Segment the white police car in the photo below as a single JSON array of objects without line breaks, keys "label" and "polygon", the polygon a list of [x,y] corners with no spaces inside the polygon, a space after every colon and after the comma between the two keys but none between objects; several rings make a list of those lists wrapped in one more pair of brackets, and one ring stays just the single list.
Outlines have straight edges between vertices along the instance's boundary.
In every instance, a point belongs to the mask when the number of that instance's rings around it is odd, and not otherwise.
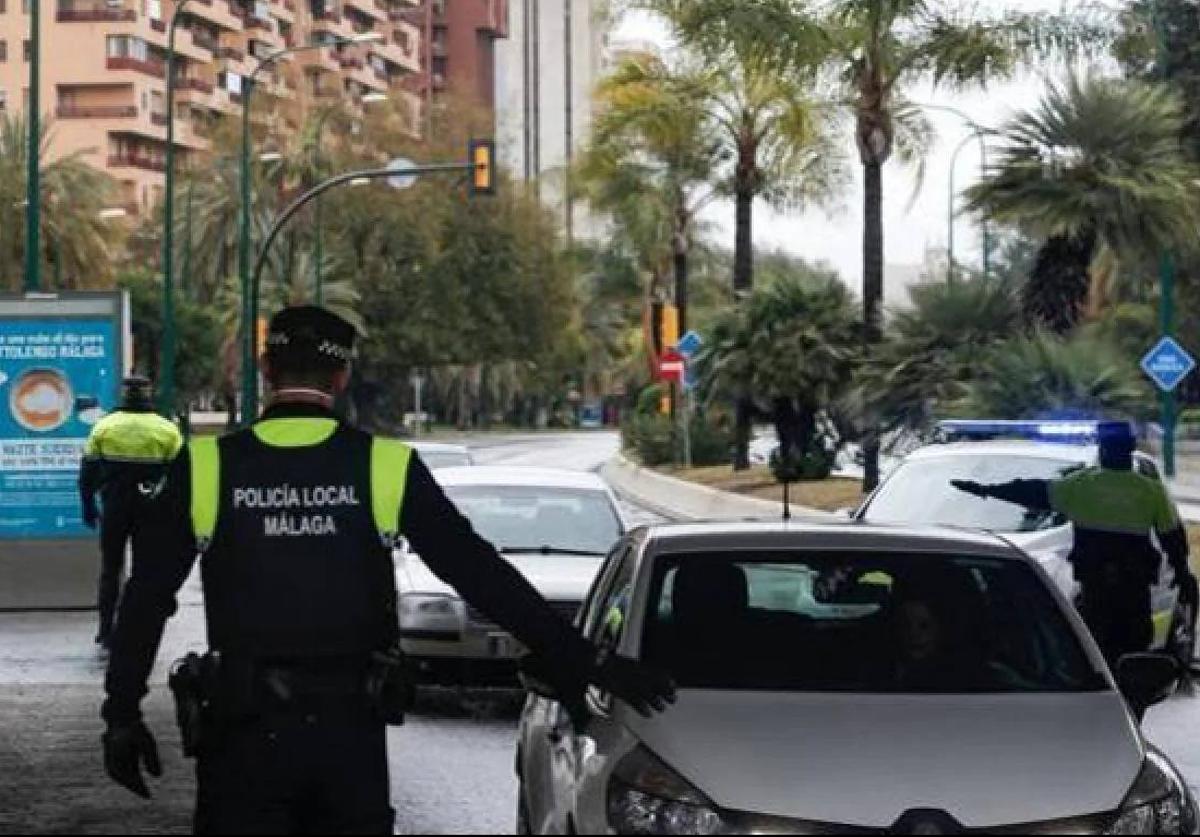
[{"label": "white police car", "polygon": [[[1098,464],[1097,424],[1093,422],[1056,422],[948,421],[938,425],[937,435],[945,440],[922,448],[907,456],[854,515],[863,522],[914,525],[935,525],[984,530],[999,534],[1035,557],[1067,597],[1074,601],[1080,592],[1067,558],[1073,546],[1073,532],[1066,519],[1056,514],[1032,512],[1011,503],[969,495],[950,485],[953,480],[971,480],[989,485],[1019,479],[1056,479],[1074,470]],[[1184,661],[1193,659],[1196,615],[1180,602],[1178,591],[1169,586],[1174,574],[1164,560],[1163,574],[1153,592],[1156,650],[1167,650]],[[1148,478],[1162,479],[1154,459],[1140,453],[1135,455],[1135,468]]]}]

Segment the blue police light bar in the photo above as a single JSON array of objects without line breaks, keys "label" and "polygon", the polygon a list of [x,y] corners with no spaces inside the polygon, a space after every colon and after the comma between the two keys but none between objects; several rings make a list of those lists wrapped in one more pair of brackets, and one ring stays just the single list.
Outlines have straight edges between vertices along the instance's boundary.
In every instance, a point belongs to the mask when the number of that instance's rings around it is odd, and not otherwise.
[{"label": "blue police light bar", "polygon": [[1101,421],[1060,420],[1022,420],[1012,421],[990,420],[948,420],[939,422],[936,427],[937,436],[947,441],[977,441],[999,439],[1019,439],[1067,444],[1098,444],[1101,426],[1108,423]]}]

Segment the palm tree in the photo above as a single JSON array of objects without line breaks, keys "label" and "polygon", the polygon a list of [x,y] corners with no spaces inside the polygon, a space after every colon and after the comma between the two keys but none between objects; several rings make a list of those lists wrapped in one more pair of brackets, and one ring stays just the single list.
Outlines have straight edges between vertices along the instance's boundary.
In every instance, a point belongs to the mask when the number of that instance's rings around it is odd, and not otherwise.
[{"label": "palm tree", "polygon": [[781,444],[781,460],[813,462],[817,473],[807,472],[807,476],[827,476],[832,460],[821,436],[821,421],[848,392],[859,355],[860,329],[851,294],[841,281],[822,276],[791,273],[758,290],[743,305],[731,310],[714,330],[709,348],[700,359],[704,385],[709,397],[725,395],[752,404],[757,414],[772,418]]},{"label": "palm tree", "polygon": [[1128,417],[1141,415],[1152,400],[1146,380],[1129,357],[1112,344],[1092,334],[1079,335],[1067,340],[1045,331],[1001,344],[992,350],[968,388],[958,410],[969,415],[985,415],[999,418],[1024,419],[1067,415]]},{"label": "palm tree", "polygon": [[932,283],[911,289],[913,308],[895,312],[890,320],[886,348],[868,361],[855,392],[860,414],[869,416],[868,431],[885,433],[901,429],[920,431],[930,428],[940,407],[961,400],[981,361],[996,344],[1013,338],[1022,331],[1021,313],[1013,288],[1005,283],[977,279],[950,284]]},{"label": "palm tree", "polygon": [[1066,331],[1082,318],[1097,319],[1117,288],[1120,261],[1147,258],[1192,241],[1200,216],[1200,170],[1181,145],[1187,114],[1180,97],[1169,88],[1133,81],[1071,75],[1065,84],[1051,86],[1038,108],[1015,117],[1004,129],[1000,159],[990,176],[967,192],[971,208],[1019,226],[1046,241],[1026,296],[1029,309],[1055,331]]},{"label": "palm tree", "polygon": [[[40,142],[42,203],[42,239],[46,248],[42,258],[48,265],[58,263],[54,272],[61,277],[65,289],[105,287],[111,278],[114,255],[120,240],[121,227],[101,217],[102,210],[113,207],[117,193],[116,183],[104,173],[86,164],[79,153],[50,161],[52,125],[43,122]],[[25,215],[23,207],[26,193],[27,125],[22,117],[0,114],[0,277],[8,289],[15,290],[25,262]]]},{"label": "palm tree", "polygon": [[[676,274],[675,296],[684,295],[689,256],[696,231],[696,217],[718,192],[711,178],[720,165],[720,147],[714,129],[688,83],[657,57],[648,53],[628,56],[613,74],[601,82],[597,90],[598,112],[590,145],[582,155],[574,179],[594,208],[611,216],[648,279],[644,295],[646,311],[654,300],[667,298],[672,266]],[[655,355],[649,327],[643,329],[648,361]]]},{"label": "palm tree", "polygon": [[[754,275],[753,210],[756,199],[782,211],[823,204],[835,196],[844,179],[843,156],[835,139],[835,115],[812,95],[812,76],[789,73],[781,61],[774,40],[778,33],[753,31],[745,27],[721,26],[721,37],[711,37],[716,27],[699,32],[695,28],[705,0],[646,0],[646,6],[668,17],[693,50],[682,69],[673,74],[654,67],[646,67],[640,82],[659,85],[695,102],[714,129],[718,156],[732,165],[732,171],[718,181],[735,203],[736,236],[733,284],[735,295],[742,297],[752,292]],[[739,18],[741,9],[726,9],[730,17]]]},{"label": "palm tree", "polygon": [[[905,138],[929,136],[925,130],[907,131],[906,125],[923,123],[905,97],[906,91],[919,85],[976,86],[1010,75],[1024,62],[1052,51],[1104,44],[1105,29],[1086,20],[1055,15],[1009,13],[989,19],[938,0],[837,0],[811,5],[792,0],[647,0],[647,5],[668,12],[687,39],[708,44],[747,42],[772,46],[778,61],[804,79],[821,67],[821,80],[842,91],[832,97],[831,104],[847,105],[855,122],[854,134],[865,178],[863,262],[863,298],[866,342],[873,344],[882,339],[884,260],[882,169],[898,151],[903,156],[918,156],[921,144]],[[869,489],[878,483],[878,450],[868,449],[866,481]]]}]

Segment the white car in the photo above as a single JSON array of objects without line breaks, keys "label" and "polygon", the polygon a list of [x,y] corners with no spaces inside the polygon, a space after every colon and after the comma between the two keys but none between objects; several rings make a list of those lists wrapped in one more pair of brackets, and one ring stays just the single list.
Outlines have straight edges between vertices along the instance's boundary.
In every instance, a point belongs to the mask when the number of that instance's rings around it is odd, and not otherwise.
[{"label": "white car", "polygon": [[409,445],[418,455],[428,468],[433,471],[454,467],[467,467],[475,464],[472,456],[468,448],[462,445],[428,442],[414,442]]},{"label": "white car", "polygon": [[1169,656],[1136,655],[1122,661],[1119,677],[1129,704],[1077,614],[1031,558],[999,537],[934,529],[776,523],[679,525],[638,529],[611,553],[577,623],[594,644],[669,673],[679,685],[677,704],[648,720],[595,688],[576,701],[573,718],[551,686],[532,680],[518,738],[518,832],[545,834],[948,834],[974,830],[1014,833],[1193,833],[1198,818],[1194,800],[1176,768],[1143,740],[1135,714],[1166,698],[1180,673]]},{"label": "white car", "polygon": [[[479,466],[467,468],[451,468],[434,472],[438,482],[482,537],[496,545],[502,553],[565,618],[573,620],[606,554],[627,528],[614,494],[596,474],[563,470]],[[467,605],[452,588],[437,578],[418,556],[402,549],[396,563],[402,649],[421,669],[427,682],[468,685],[514,685],[517,661],[525,649],[486,616]]]},{"label": "white car", "polygon": [[[1008,439],[931,444],[907,456],[857,512],[856,517],[863,522],[910,525],[933,525],[986,530],[1003,536],[1035,557],[1067,597],[1074,602],[1080,593],[1068,557],[1073,547],[1073,531],[1066,519],[1054,514],[1030,512],[1012,503],[969,495],[950,485],[952,480],[971,480],[986,484],[1002,483],[1017,479],[1054,479],[1081,468],[1098,464],[1098,447],[1084,439],[1065,438],[1060,442]],[[1161,578],[1152,593],[1155,627],[1154,649],[1169,649],[1183,660],[1191,661],[1195,642],[1195,615],[1180,602],[1179,592],[1170,586],[1174,573],[1164,559]],[[1161,479],[1154,460],[1140,453],[1135,456],[1135,468],[1150,478]]]}]

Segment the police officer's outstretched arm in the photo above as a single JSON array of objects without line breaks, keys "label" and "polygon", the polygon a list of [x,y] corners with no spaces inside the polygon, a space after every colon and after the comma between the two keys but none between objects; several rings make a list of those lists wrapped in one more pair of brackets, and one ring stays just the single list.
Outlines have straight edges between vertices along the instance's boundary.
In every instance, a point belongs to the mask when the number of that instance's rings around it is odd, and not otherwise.
[{"label": "police officer's outstretched arm", "polygon": [[1012,503],[1036,511],[1053,511],[1052,484],[1044,480],[1015,480],[1007,483],[995,484],[983,484],[968,480],[954,480],[950,483],[960,491],[980,497],[997,499]]},{"label": "police officer's outstretched arm", "polygon": [[430,569],[454,588],[471,604],[492,618],[545,661],[558,668],[565,682],[592,683],[605,689],[643,714],[663,710],[674,698],[674,688],[668,678],[628,660],[615,656],[598,657],[598,652],[573,627],[560,617],[514,567],[504,560],[495,547],[480,537],[441,489],[426,466],[415,456],[412,461],[401,521],[401,530]]},{"label": "police officer's outstretched arm", "polygon": [[176,596],[191,572],[197,556],[190,518],[190,457],[181,453],[171,466],[161,493],[149,503],[143,522],[143,546],[137,552],[130,580],[125,590],[113,639],[105,687],[107,696],[101,713],[108,726],[103,738],[105,769],[113,780],[142,797],[150,797],[142,773],[143,766],[153,777],[162,773],[155,740],[143,722],[140,707],[159,648],[165,625],[176,609]]}]

